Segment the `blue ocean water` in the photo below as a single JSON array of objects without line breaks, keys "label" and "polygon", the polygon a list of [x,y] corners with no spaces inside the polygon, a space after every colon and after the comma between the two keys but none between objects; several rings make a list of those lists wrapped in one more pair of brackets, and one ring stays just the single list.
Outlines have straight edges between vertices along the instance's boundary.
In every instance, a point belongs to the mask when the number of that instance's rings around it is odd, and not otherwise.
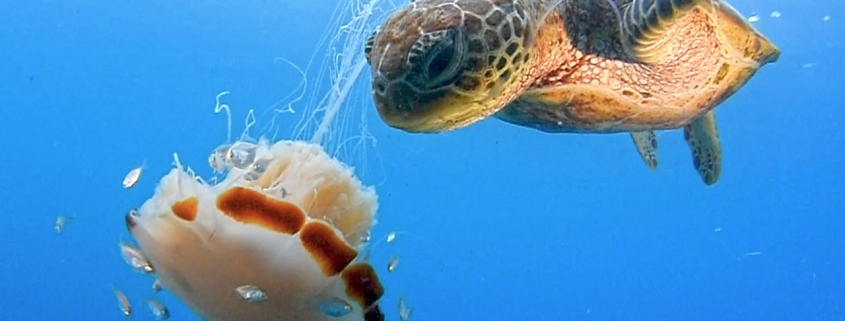
[{"label": "blue ocean water", "polygon": [[[375,185],[380,195],[379,224],[372,235],[378,239],[400,230],[396,243],[378,246],[373,259],[381,268],[396,253],[402,258],[396,272],[381,274],[388,292],[382,302],[390,320],[398,320],[395,301],[403,295],[418,320],[845,320],[845,116],[843,112],[845,5],[842,1],[734,1],[730,2],[745,15],[760,15],[755,25],[784,51],[779,61],[762,69],[745,87],[717,109],[725,158],[721,181],[712,188],[704,188],[692,167],[688,150],[679,131],[660,133],[660,170],[648,171],[626,135],[550,135],[489,119],[463,130],[437,135],[410,134],[390,128],[379,119],[371,102],[362,100],[368,130],[377,141],[363,165],[355,154],[348,160],[360,170],[365,183]],[[110,285],[123,287],[136,306],[135,320],[153,320],[140,301],[150,294],[151,279],[131,272],[119,255],[117,241],[128,238],[123,215],[149,198],[160,177],[170,169],[173,151],[194,168],[206,168],[208,152],[226,140],[226,117],[212,113],[217,93],[227,91],[237,134],[248,109],[265,109],[293,90],[300,80],[298,72],[275,58],[280,56],[302,66],[308,63],[337,3],[328,1],[76,1],[38,0],[7,2],[0,14],[0,132],[5,160],[0,180],[0,281],[0,320],[123,320]],[[166,291],[160,294],[171,310],[173,320],[198,320],[187,308]],[[144,163],[147,170],[138,185],[127,191],[119,184],[128,170]],[[291,132],[300,114],[282,116],[282,134]],[[72,217],[59,236],[52,227],[58,215]]]}]

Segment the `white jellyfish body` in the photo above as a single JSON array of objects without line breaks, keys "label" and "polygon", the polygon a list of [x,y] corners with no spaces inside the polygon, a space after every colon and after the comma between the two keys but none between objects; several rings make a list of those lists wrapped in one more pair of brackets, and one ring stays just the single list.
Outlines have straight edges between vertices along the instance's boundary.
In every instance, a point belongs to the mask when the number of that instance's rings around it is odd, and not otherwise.
[{"label": "white jellyfish body", "polygon": [[[163,286],[174,293],[197,313],[207,320],[378,320],[382,315],[377,303],[384,290],[371,264],[357,260],[364,244],[360,235],[368,233],[375,223],[377,198],[373,189],[362,185],[348,167],[327,155],[319,145],[304,142],[280,141],[271,146],[262,141],[255,145],[256,155],[268,160],[264,173],[251,180],[244,179],[251,169],[230,168],[226,178],[214,185],[208,185],[185,171],[180,164],[162,179],[153,197],[126,217],[127,226]],[[240,285],[251,285],[261,289],[266,298],[260,302],[247,302],[234,288]]]},{"label": "white jellyfish body", "polygon": [[[177,158],[173,169],[162,178],[153,196],[140,207],[126,215],[126,225],[162,287],[172,292],[204,320],[228,320],[368,321],[385,320],[379,304],[384,289],[373,267],[359,256],[369,239],[378,205],[375,189],[363,185],[350,168],[328,154],[323,147],[332,150],[332,156],[348,139],[341,137],[346,121],[333,125],[356,80],[366,66],[362,48],[377,19],[373,19],[381,0],[349,1],[340,3],[348,7],[337,11],[353,19],[347,23],[333,21],[341,35],[329,39],[340,47],[339,55],[331,55],[323,64],[334,64],[331,74],[330,89],[303,114],[323,118],[303,120],[293,136],[301,140],[304,132],[314,130],[309,141],[278,141],[241,139],[231,142],[231,114],[228,105],[219,101],[226,91],[218,95],[215,112],[226,112],[228,123],[227,143],[213,150],[208,159],[209,164],[222,178],[208,183],[184,168]],[[255,122],[247,121],[247,129]]]}]

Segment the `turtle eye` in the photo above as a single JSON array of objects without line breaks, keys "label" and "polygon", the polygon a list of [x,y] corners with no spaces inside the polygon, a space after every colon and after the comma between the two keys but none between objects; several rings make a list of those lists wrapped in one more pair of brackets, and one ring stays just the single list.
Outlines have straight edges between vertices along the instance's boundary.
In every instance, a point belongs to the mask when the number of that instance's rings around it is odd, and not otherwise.
[{"label": "turtle eye", "polygon": [[424,77],[430,81],[432,85],[439,85],[449,81],[457,75],[460,71],[460,67],[467,50],[468,44],[467,38],[465,32],[462,28],[453,28],[444,31],[442,36],[428,52],[426,56],[424,67]]},{"label": "turtle eye", "polygon": [[442,86],[450,82],[459,75],[468,50],[469,45],[466,32],[463,28],[452,28],[423,35],[413,46],[409,55],[409,62],[412,66],[414,71],[420,75],[426,87],[430,88]]},{"label": "turtle eye", "polygon": [[374,31],[368,38],[365,45],[364,50],[365,58],[368,64],[370,64],[371,60],[369,56],[373,48],[374,44],[374,39],[378,31]]}]

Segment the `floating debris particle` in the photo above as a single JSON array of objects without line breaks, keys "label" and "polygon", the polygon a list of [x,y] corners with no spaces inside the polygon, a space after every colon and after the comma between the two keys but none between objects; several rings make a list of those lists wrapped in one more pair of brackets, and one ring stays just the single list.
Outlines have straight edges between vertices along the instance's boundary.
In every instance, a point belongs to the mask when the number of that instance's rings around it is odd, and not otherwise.
[{"label": "floating debris particle", "polygon": [[350,304],[343,300],[338,298],[331,298],[333,299],[324,300],[319,303],[319,307],[322,312],[327,316],[331,317],[338,318],[346,316],[351,312],[352,308]]},{"label": "floating debris particle", "polygon": [[58,216],[55,222],[54,228],[57,234],[61,234],[63,230],[69,219],[68,217],[64,216]]},{"label": "floating debris particle", "polygon": [[777,11],[774,11],[769,15],[773,18],[779,18],[781,16],[781,12]]},{"label": "floating debris particle", "polygon": [[133,313],[132,307],[127,297],[124,292],[120,289],[113,285],[111,285],[118,301],[120,310],[126,318],[131,318]]},{"label": "floating debris particle", "polygon": [[241,297],[245,300],[251,303],[255,303],[262,302],[267,300],[267,296],[265,292],[256,286],[252,285],[244,285],[237,288],[236,290]]},{"label": "floating debris particle", "polygon": [[122,183],[124,188],[131,188],[136,185],[140,178],[144,167],[145,167],[145,163],[140,166],[129,171],[125,177]]},{"label": "floating debris particle", "polygon": [[169,319],[170,315],[168,308],[164,304],[164,303],[157,299],[147,299],[147,304],[151,312],[156,320],[165,320]]},{"label": "floating debris particle", "polygon": [[119,242],[121,254],[125,262],[137,272],[144,274],[149,274],[155,272],[152,266],[148,260],[140,250],[124,242]]},{"label": "floating debris particle", "polygon": [[747,257],[752,256],[758,256],[762,254],[762,252],[758,251],[753,251],[755,252],[750,252],[746,253],[741,256],[737,257],[736,260],[739,261]]},{"label": "floating debris particle", "polygon": [[832,18],[828,15],[827,15],[823,17],[823,21],[828,21]]},{"label": "floating debris particle", "polygon": [[407,307],[404,297],[400,297],[399,300],[398,312],[401,321],[407,321],[410,319],[413,312],[413,309]]},{"label": "floating debris particle", "polygon": [[753,23],[759,21],[760,18],[759,17],[757,14],[752,14],[754,15],[749,16],[748,21]]},{"label": "floating debris particle", "polygon": [[394,256],[389,262],[387,266],[387,271],[389,272],[393,272],[396,268],[399,262],[399,258],[398,256]]},{"label": "floating debris particle", "polygon": [[152,285],[152,288],[154,292],[158,292],[161,291],[162,287],[162,286],[159,279],[156,279]]}]

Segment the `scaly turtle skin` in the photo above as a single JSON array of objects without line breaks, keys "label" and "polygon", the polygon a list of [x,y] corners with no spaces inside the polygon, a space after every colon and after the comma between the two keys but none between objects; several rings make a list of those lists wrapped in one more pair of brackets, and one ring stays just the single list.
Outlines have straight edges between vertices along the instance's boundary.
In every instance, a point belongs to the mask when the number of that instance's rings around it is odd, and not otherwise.
[{"label": "scaly turtle skin", "polygon": [[721,149],[713,109],[744,85],[760,67],[778,59],[780,50],[753,27],[727,3],[721,0],[419,0],[394,13],[370,39],[365,49],[372,72],[373,97],[380,116],[388,125],[411,132],[441,132],[464,127],[490,116],[515,124],[547,132],[602,133],[630,132],[641,155],[649,167],[656,168],[658,163],[656,131],[683,127],[685,137],[693,152],[694,165],[705,184],[712,185],[718,180],[721,170]]}]

